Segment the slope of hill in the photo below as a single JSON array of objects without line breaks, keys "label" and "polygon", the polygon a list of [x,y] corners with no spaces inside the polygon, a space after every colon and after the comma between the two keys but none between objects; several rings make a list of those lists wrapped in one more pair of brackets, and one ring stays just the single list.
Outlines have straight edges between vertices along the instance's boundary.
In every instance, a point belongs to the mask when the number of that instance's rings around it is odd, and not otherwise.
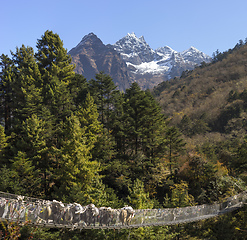
[{"label": "slope of hill", "polygon": [[239,136],[247,133],[246,121],[247,117],[246,109],[247,103],[246,91],[247,87],[247,45],[244,45],[227,54],[221,61],[195,68],[193,71],[185,71],[180,78],[175,78],[169,81],[164,82],[160,84],[154,89],[154,93],[161,105],[165,114],[169,116],[176,125],[179,126],[183,133],[188,136],[196,136],[194,135],[216,132],[223,134],[227,134]]}]

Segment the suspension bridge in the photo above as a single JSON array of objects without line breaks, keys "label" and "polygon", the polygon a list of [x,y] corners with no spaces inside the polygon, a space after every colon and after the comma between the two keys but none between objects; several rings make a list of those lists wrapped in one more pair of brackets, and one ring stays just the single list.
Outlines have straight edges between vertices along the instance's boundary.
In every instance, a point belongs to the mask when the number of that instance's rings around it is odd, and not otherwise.
[{"label": "suspension bridge", "polygon": [[85,206],[75,203],[66,204],[55,200],[52,201],[27,197],[8,193],[0,192],[0,221],[12,221],[21,223],[25,222],[29,224],[52,228],[88,229],[111,229],[134,228],[149,226],[156,226],[182,224],[184,223],[193,222],[218,216],[233,211],[242,207],[246,203],[247,197],[247,192],[243,192],[239,194],[226,199],[224,202],[220,203],[207,204],[194,206],[177,208],[143,209],[134,209],[130,206],[126,206],[120,209],[113,209],[110,207],[102,207],[98,208],[92,204]]}]

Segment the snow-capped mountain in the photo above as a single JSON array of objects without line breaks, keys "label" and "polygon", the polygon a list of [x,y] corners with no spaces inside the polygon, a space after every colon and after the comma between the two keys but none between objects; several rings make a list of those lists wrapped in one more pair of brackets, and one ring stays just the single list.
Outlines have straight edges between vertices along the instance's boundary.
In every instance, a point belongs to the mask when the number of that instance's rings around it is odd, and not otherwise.
[{"label": "snow-capped mountain", "polygon": [[200,65],[203,61],[207,63],[211,61],[211,57],[210,57],[204,53],[198,50],[194,47],[193,46],[188,49],[182,52],[181,54],[185,61],[192,62],[190,63],[195,63],[195,65]]},{"label": "snow-capped mountain", "polygon": [[155,50],[151,49],[142,36],[139,38],[133,33],[131,33],[121,39],[114,44],[114,48],[121,56],[125,61],[131,72],[135,74],[164,74],[171,78],[173,74],[172,73],[176,64],[183,68],[183,66],[187,69],[193,69],[197,65],[198,65],[202,62],[210,62],[211,58],[202,52],[193,47],[180,53],[174,50],[168,46],[162,47]]},{"label": "snow-capped mountain", "polygon": [[124,90],[129,87],[132,82],[136,81],[140,85],[142,89],[152,88],[161,82],[176,77],[180,77],[183,71],[187,70],[191,70],[202,62],[210,62],[211,58],[202,52],[191,46],[189,49],[179,53],[168,46],[161,47],[155,50],[152,49],[145,40],[143,36],[138,38],[134,33],[128,34],[111,46],[110,44],[105,45],[94,33],[90,33],[82,38],[78,45],[70,50],[69,53],[72,58],[72,62],[76,64],[76,72],[83,75],[89,80],[95,77],[96,73],[103,71],[111,76],[113,80],[120,90]]},{"label": "snow-capped mountain", "polygon": [[129,62],[133,64],[138,65],[144,62],[148,62],[152,61],[154,53],[154,52],[146,42],[143,36],[139,37],[138,39],[134,33],[129,34],[128,32],[127,36],[126,36],[118,41],[113,45],[115,50],[120,53],[123,59],[127,62]]}]

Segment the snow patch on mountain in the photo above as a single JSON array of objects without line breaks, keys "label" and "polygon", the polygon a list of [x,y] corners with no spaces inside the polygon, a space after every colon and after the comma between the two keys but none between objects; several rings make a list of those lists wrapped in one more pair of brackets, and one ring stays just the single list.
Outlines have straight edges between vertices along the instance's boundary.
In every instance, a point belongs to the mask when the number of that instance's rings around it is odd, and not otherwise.
[{"label": "snow patch on mountain", "polygon": [[138,65],[135,65],[129,62],[127,62],[127,66],[132,66],[132,69],[135,69],[134,73],[139,74],[144,74],[148,73],[153,74],[160,74],[165,71],[169,71],[169,66],[163,65],[163,66],[158,64],[156,61],[152,61],[150,62],[144,62]]}]

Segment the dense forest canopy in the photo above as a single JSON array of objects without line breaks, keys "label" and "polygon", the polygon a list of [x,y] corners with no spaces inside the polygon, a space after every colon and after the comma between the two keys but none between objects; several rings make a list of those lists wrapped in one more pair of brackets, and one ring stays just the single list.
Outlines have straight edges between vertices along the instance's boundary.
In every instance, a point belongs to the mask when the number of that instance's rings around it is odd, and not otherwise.
[{"label": "dense forest canopy", "polygon": [[[181,207],[199,204],[207,204],[224,199],[245,189],[246,175],[246,147],[245,118],[246,80],[245,65],[247,48],[244,44],[220,61],[216,61],[206,66],[200,67],[178,79],[163,83],[155,89],[157,99],[150,90],[144,91],[134,82],[126,92],[118,91],[111,77],[102,72],[97,73],[94,79],[86,79],[81,75],[74,73],[74,67],[59,35],[47,30],[37,42],[37,52],[23,45],[9,56],[1,54],[0,91],[0,191],[47,199],[54,199],[66,202],[77,202],[83,205],[93,203],[97,206],[108,206],[119,208],[127,204],[137,209],[148,208]],[[33,227],[23,227],[21,237],[33,236],[37,239],[126,239],[130,236],[134,239],[178,239],[179,235],[182,239],[203,239],[225,234],[223,230],[215,230],[219,224],[228,224],[229,240],[233,236],[242,237],[242,232],[235,229],[246,227],[245,215],[240,210],[233,221],[231,214],[217,219],[187,225],[186,229],[179,226],[143,228],[118,232],[101,230],[81,232],[51,229],[40,229],[33,232]],[[203,139],[200,144],[196,144],[196,139]],[[196,232],[195,227],[200,230]]]}]

